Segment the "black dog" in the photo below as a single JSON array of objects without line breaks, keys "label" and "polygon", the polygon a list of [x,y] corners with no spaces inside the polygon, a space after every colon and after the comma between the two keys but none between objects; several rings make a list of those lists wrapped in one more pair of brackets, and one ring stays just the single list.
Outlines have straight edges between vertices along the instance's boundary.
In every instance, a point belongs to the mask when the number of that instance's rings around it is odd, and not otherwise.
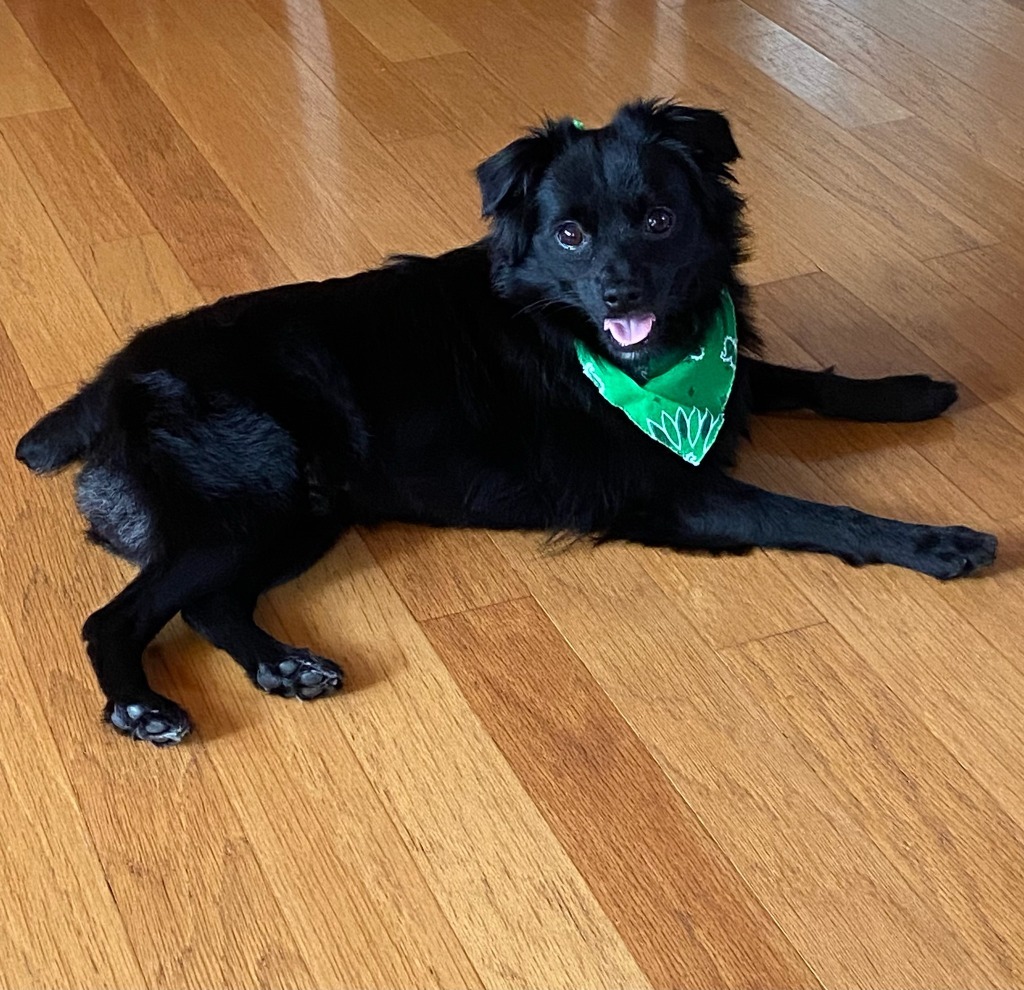
[{"label": "black dog", "polygon": [[[741,206],[728,165],[739,156],[723,115],[668,103],[640,102],[623,107],[608,127],[586,131],[571,119],[547,123],[480,164],[477,175],[492,231],[485,241],[435,258],[406,257],[350,278],[280,287],[225,300],[142,331],[72,398],[43,418],[18,444],[17,457],[38,473],[83,460],[76,497],[94,541],[140,566],[140,573],[119,595],[87,619],[82,634],[107,702],[105,716],[122,733],[159,744],[178,742],[191,726],[181,707],[151,690],[143,673],[142,650],[179,610],[191,627],[234,658],[266,692],[308,699],[335,691],[343,677],[336,664],[273,638],[252,621],[259,594],[301,573],[326,552],[347,527],[393,519],[430,525],[542,530],[682,548],[778,547],[832,553],[852,563],[889,562],[947,579],[966,574],[994,560],[995,538],[966,528],[913,525],[774,494],[734,480],[726,473],[749,412],[800,409],[865,421],[926,419],[938,415],[956,399],[955,387],[920,375],[868,381],[778,367],[755,359],[759,343],[746,311],[747,293],[734,271],[741,258]],[[698,465],[646,435],[583,374],[577,341],[643,384],[656,368],[696,353],[726,293],[732,303],[740,354],[720,433]]]}]

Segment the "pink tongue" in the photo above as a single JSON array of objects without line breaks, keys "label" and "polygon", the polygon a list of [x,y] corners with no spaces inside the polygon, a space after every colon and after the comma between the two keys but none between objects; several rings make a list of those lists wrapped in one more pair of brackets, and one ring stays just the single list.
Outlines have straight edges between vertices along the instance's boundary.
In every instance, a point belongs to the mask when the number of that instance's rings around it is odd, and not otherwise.
[{"label": "pink tongue", "polygon": [[653,314],[648,313],[619,318],[606,318],[604,322],[604,329],[609,332],[618,344],[625,346],[636,344],[647,338],[651,332],[655,319]]}]

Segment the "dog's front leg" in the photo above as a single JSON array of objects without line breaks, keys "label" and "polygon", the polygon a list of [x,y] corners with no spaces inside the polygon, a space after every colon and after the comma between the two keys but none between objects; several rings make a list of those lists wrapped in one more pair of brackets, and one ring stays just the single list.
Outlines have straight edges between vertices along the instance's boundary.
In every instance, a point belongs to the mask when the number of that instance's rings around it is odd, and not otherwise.
[{"label": "dog's front leg", "polygon": [[876,379],[855,379],[835,374],[831,371],[815,371],[790,368],[744,357],[754,413],[806,409],[825,416],[870,422],[905,422],[925,420],[938,416],[957,399],[957,388],[952,383],[935,380],[925,375],[894,376]]},{"label": "dog's front leg", "polygon": [[961,577],[993,562],[998,544],[994,536],[959,526],[937,526],[913,524],[875,516],[847,507],[816,503],[770,492],[724,476],[690,502],[678,503],[669,498],[659,507],[628,515],[608,531],[607,538],[631,540],[651,545],[722,550],[740,550],[753,547],[792,549],[831,554],[853,564],[892,563],[943,579]]}]

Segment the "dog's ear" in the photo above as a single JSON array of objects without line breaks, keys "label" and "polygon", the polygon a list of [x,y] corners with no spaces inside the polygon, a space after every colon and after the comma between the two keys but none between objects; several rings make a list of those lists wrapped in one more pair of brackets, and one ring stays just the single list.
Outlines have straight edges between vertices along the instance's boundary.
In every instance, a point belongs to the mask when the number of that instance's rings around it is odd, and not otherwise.
[{"label": "dog's ear", "polygon": [[531,194],[558,153],[566,147],[578,130],[572,119],[547,121],[481,163],[476,170],[476,177],[481,191],[482,215],[492,221],[492,241],[496,250],[512,263],[521,260],[527,249],[531,232]]},{"label": "dog's ear", "polygon": [[494,217],[504,210],[515,207],[538,181],[559,150],[565,146],[565,124],[572,126],[572,122],[547,120],[542,126],[531,129],[528,135],[516,140],[477,166],[476,175],[482,198],[482,215],[486,218]]},{"label": "dog's ear", "polygon": [[618,117],[642,128],[654,139],[681,148],[701,168],[709,171],[720,172],[740,157],[728,120],[722,113],[714,110],[684,106],[673,102],[652,100],[633,103],[621,108]]}]

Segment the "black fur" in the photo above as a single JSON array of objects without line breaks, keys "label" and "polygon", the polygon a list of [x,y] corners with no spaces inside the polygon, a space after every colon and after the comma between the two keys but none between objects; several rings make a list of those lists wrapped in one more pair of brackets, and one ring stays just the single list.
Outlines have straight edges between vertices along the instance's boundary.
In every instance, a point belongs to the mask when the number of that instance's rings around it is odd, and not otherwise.
[{"label": "black fur", "polygon": [[[348,526],[398,520],[435,525],[527,529],[670,546],[737,550],[757,545],[832,553],[854,563],[890,562],[948,579],[992,562],[996,540],[971,530],[906,524],[763,492],[726,474],[750,412],[802,408],[863,420],[919,420],[940,414],[956,397],[955,387],[919,376],[869,382],[763,364],[736,267],[742,257],[741,205],[728,166],[738,155],[724,116],[668,103],[640,102],[624,107],[606,128],[582,131],[567,120],[548,122],[479,165],[478,176],[490,238],[436,258],[407,257],[349,278],[279,287],[221,301],[140,332],[79,394],[41,420],[18,444],[17,457],[40,473],[83,460],[77,498],[94,540],[141,566],[139,574],[120,595],[89,618],[82,632],[115,728],[159,745],[179,741],[190,729],[185,711],[148,688],[140,658],[151,637],[177,612],[212,643],[232,654],[258,687],[305,699],[329,693],[342,683],[334,663],[273,639],[253,623],[253,607],[263,591],[302,572],[327,551]],[[722,434],[698,468],[643,435],[599,395],[580,370],[573,343],[579,337],[639,378],[662,353],[699,345],[699,327],[725,287],[737,306],[741,359]],[[620,347],[603,327],[606,316],[654,313],[654,331],[638,346]],[[570,219],[580,226],[582,245],[568,250],[554,235]],[[671,209],[677,222],[667,233],[647,226],[653,207]]]}]

